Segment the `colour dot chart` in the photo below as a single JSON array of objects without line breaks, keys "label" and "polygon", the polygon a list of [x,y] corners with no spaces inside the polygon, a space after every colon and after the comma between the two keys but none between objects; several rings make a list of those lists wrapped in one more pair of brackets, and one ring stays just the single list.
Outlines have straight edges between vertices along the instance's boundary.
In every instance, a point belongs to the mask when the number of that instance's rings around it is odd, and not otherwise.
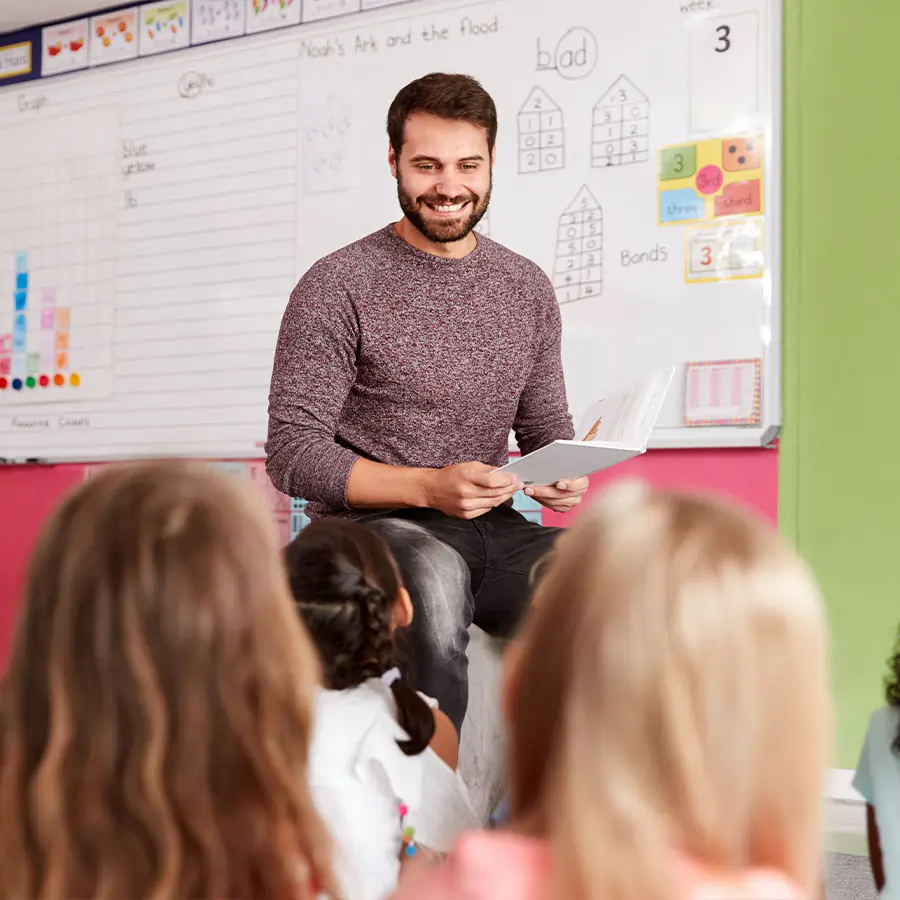
[{"label": "colour dot chart", "polygon": [[[111,386],[111,346],[114,303],[115,159],[115,119],[109,112],[95,111],[17,126],[0,149],[0,161],[7,200],[5,217],[0,225],[0,405],[41,402],[107,397]],[[94,142],[106,140],[103,150]]]}]

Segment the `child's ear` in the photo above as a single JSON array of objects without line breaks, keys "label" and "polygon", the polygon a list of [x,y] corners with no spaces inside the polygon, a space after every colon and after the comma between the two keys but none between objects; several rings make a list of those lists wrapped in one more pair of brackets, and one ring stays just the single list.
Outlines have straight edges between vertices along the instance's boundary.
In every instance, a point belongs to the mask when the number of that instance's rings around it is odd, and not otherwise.
[{"label": "child's ear", "polygon": [[398,592],[393,613],[393,624],[395,628],[402,628],[407,627],[412,623],[414,616],[414,610],[410,595],[406,588],[401,587]]}]

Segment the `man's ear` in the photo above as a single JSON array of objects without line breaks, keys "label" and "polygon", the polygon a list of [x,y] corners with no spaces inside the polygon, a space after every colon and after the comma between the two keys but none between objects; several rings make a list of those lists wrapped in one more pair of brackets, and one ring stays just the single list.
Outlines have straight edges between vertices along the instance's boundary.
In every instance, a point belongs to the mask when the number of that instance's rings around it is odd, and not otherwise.
[{"label": "man's ear", "polygon": [[395,152],[393,146],[389,144],[388,161],[392,176],[396,179],[397,177],[397,157]]}]

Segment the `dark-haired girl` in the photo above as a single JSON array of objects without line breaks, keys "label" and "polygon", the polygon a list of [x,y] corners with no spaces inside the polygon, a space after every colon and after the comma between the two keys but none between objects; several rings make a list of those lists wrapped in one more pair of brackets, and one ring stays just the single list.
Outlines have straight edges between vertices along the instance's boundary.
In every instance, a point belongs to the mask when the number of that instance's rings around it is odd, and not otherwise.
[{"label": "dark-haired girl", "polygon": [[395,632],[411,623],[414,610],[395,561],[384,541],[365,525],[328,518],[308,526],[285,550],[290,584],[298,609],[320,653],[326,686],[317,703],[309,770],[310,786],[318,809],[333,833],[336,847],[334,865],[345,900],[381,900],[396,887],[402,861],[421,850],[448,852],[459,833],[475,822],[464,786],[456,771],[458,739],[453,725],[432,700],[414,691],[404,678],[396,660]]}]

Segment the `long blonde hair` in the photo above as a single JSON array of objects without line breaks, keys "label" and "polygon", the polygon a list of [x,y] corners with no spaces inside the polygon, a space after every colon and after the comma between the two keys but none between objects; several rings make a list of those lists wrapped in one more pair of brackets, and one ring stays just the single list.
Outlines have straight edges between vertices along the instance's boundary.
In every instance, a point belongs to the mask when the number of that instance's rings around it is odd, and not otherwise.
[{"label": "long blonde hair", "polygon": [[553,896],[655,900],[672,897],[671,862],[676,852],[719,871],[755,866],[777,868],[811,894],[818,883],[819,815],[831,724],[826,667],[826,626],[818,590],[807,569],[771,528],[735,507],[701,497],[652,492],[630,482],[611,490],[562,537],[539,584],[533,611],[520,638],[511,685],[511,798],[514,821],[553,842],[558,881]]},{"label": "long blonde hair", "polygon": [[311,706],[318,678],[314,651],[292,607],[271,524],[251,490],[201,464],[151,462],[111,467],[74,492],[47,524],[33,557],[11,661],[0,692],[0,897],[8,900],[228,898],[303,900],[333,888],[325,829],[314,811],[305,782]]}]

